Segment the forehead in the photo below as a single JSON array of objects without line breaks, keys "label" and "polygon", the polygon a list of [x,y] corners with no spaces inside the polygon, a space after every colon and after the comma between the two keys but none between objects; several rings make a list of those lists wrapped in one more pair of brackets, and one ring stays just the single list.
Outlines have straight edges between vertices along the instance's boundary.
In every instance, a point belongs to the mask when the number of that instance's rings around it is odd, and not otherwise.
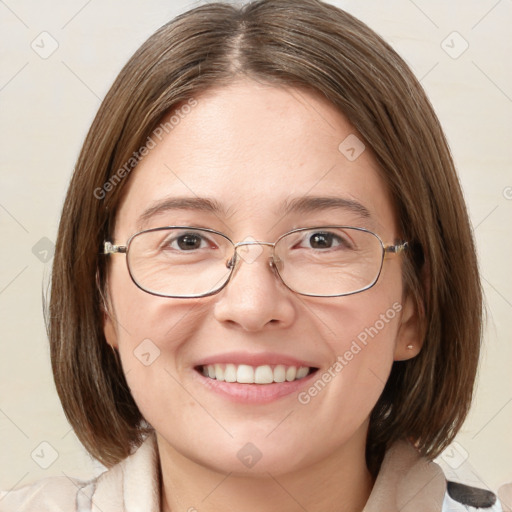
[{"label": "forehead", "polygon": [[[253,233],[257,223],[264,233],[275,227],[277,235],[285,229],[287,221],[298,223],[297,215],[306,216],[320,210],[344,212],[340,219],[358,219],[385,235],[393,233],[395,223],[389,196],[381,178],[375,160],[347,119],[331,104],[319,95],[303,89],[271,86],[248,80],[242,80],[220,88],[211,89],[194,99],[193,107],[172,112],[162,122],[167,124],[167,131],[152,137],[155,143],[130,176],[117,217],[116,236],[127,236],[144,227],[153,219],[170,222],[169,218],[192,222],[201,218],[215,217],[218,228],[232,234],[238,229],[248,229]],[[173,208],[157,210],[164,203]]]}]

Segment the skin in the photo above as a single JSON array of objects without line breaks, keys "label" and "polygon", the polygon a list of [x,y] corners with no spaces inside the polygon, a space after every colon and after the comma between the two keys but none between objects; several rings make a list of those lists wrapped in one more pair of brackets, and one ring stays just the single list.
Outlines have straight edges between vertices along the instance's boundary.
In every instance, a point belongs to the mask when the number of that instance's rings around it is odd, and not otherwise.
[{"label": "skin", "polygon": [[[365,464],[365,442],[370,412],[380,396],[394,361],[415,357],[421,348],[417,316],[410,299],[403,294],[400,256],[386,258],[378,283],[369,290],[354,295],[334,298],[305,297],[291,292],[276,278],[268,264],[268,246],[252,263],[241,263],[229,284],[217,295],[196,299],[160,298],[141,291],[131,282],[123,255],[112,256],[108,287],[111,313],[105,316],[104,329],[108,343],[119,351],[128,383],[144,418],[156,429],[162,475],[162,511],[194,510],[295,511],[355,511],[363,508],[374,483]],[[117,218],[114,241],[121,245],[139,229],[137,218],[154,200],[178,196],[213,198],[225,207],[227,215],[188,210],[163,212],[150,219],[145,228],[177,224],[200,225],[223,232],[236,242],[248,237],[273,243],[281,234],[298,227],[334,224],[346,224],[370,228],[389,244],[399,239],[393,208],[369,148],[351,162],[337,148],[348,135],[357,133],[344,116],[322,97],[304,90],[271,86],[243,79],[197,96],[198,105],[143,159],[131,176]],[[295,393],[266,404],[235,404],[199,385],[193,365],[205,356],[232,351],[256,352],[273,351],[315,362],[320,374],[332,366],[338,356],[345,353],[359,333],[376,322],[397,301],[403,308],[308,405],[299,403]],[[307,195],[338,196],[361,202],[372,215],[366,220],[349,211],[334,209],[283,216],[274,212],[285,200]],[[149,338],[160,349],[160,356],[149,366],[142,365],[133,352],[142,340]],[[263,456],[251,469],[242,464],[236,454],[247,442],[254,444]]]}]

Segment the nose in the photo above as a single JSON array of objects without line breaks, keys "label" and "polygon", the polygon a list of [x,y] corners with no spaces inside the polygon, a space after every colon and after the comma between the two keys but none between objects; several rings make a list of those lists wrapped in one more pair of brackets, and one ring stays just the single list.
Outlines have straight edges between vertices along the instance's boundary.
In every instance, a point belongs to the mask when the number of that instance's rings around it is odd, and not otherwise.
[{"label": "nose", "polygon": [[214,315],[217,321],[234,325],[246,331],[254,332],[267,328],[283,328],[292,324],[296,314],[294,303],[294,293],[281,282],[271,265],[270,250],[270,243],[242,243],[237,245],[237,256],[232,276],[228,284],[217,296],[214,308]]}]

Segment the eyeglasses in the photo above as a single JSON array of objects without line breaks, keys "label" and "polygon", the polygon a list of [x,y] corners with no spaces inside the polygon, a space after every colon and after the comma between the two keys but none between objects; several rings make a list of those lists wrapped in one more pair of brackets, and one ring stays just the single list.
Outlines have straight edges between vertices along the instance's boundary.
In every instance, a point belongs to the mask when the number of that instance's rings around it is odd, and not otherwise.
[{"label": "eyeglasses", "polygon": [[270,266],[284,285],[297,294],[316,297],[337,297],[359,293],[372,287],[378,281],[386,254],[399,254],[408,247],[407,241],[393,245],[385,245],[378,235],[364,228],[345,226],[327,226],[294,229],[280,236],[275,243],[247,239],[236,244],[223,233],[210,229],[185,226],[169,226],[145,230],[132,235],[125,245],[115,245],[108,241],[104,242],[104,254],[125,253],[128,270],[132,280],[141,290],[154,295],[173,298],[195,298],[209,296],[217,293],[227,285],[239,261],[251,264],[263,251],[263,246],[272,247],[272,253],[268,260]]}]

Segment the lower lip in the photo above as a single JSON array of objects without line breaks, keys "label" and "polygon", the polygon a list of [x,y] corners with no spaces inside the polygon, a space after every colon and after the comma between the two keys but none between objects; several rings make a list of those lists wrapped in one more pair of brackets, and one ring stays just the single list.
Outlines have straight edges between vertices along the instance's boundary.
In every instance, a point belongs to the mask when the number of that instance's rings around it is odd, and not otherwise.
[{"label": "lower lip", "polygon": [[235,382],[231,383],[210,378],[205,376],[196,370],[194,372],[199,380],[206,388],[219,394],[229,399],[234,402],[255,404],[268,403],[293,393],[298,393],[300,389],[308,385],[315,375],[318,370],[314,371],[301,379],[295,380],[290,382],[286,381],[281,383],[259,384],[243,384]]}]

